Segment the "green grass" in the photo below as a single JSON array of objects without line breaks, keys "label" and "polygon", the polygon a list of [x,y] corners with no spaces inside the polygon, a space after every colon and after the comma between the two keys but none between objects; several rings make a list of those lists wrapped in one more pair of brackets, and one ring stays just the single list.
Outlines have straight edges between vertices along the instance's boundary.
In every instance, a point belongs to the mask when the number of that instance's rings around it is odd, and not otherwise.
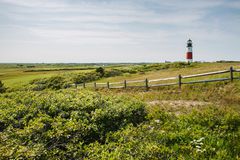
[{"label": "green grass", "polygon": [[147,78],[150,80],[153,79],[165,78],[172,77],[176,77],[180,74],[184,76],[184,75],[188,75],[216,71],[229,69],[232,66],[239,69],[240,68],[240,64],[238,63],[198,63],[193,66],[194,67],[186,68],[173,68],[155,71],[146,72],[144,73],[130,74],[126,74],[122,76],[112,77],[99,80],[98,82],[108,82],[106,81],[113,82],[117,82],[127,80],[143,80]]},{"label": "green grass", "polygon": [[[102,89],[95,91],[69,88],[56,91],[50,89],[41,91],[11,91],[7,93],[0,94],[0,152],[2,157],[6,159],[95,159],[137,159],[141,160],[152,159],[239,159],[240,141],[240,80],[197,84],[191,85],[183,85],[180,91],[178,86],[160,87],[147,92],[141,89],[113,90]],[[187,75],[229,69],[231,65],[235,68],[240,68],[239,63],[197,63],[190,67],[165,69],[113,77],[101,79],[97,82],[116,82],[126,80],[155,79],[175,76],[179,74]],[[7,67],[0,69],[0,73],[5,73],[3,82],[11,86],[27,83],[34,78],[39,78],[62,74],[67,77],[71,74],[79,73],[79,71],[53,72],[25,72],[21,69]],[[207,76],[202,79],[226,77],[230,74]],[[128,69],[136,66],[127,65],[116,67]],[[238,72],[234,76],[240,76]],[[113,69],[109,66],[108,70]],[[195,80],[200,78],[188,79]]]},{"label": "green grass", "polygon": [[[32,80],[40,78],[47,78],[53,76],[60,75],[68,77],[68,75],[72,75],[80,73],[89,72],[93,70],[88,68],[98,67],[95,65],[85,65],[49,64],[35,64],[33,68],[26,68],[31,64],[26,64],[20,67],[16,64],[0,64],[0,78],[7,87],[11,87],[13,88],[20,87],[27,84]],[[100,79],[98,82],[117,82],[127,80],[143,80],[147,78],[150,80],[153,79],[172,77],[178,76],[179,74],[186,75],[201,73],[221,70],[228,69],[232,66],[235,68],[240,68],[240,63],[195,63],[192,67],[184,68],[174,68],[142,72],[134,74],[126,73],[120,76],[105,78]],[[120,65],[115,64],[113,65],[109,65],[105,67],[106,70],[117,69],[129,69],[133,68],[142,67],[143,65],[122,64]],[[62,70],[64,69],[72,69],[70,70]],[[80,70],[79,71],[79,67],[80,68],[84,70]],[[146,63],[145,66],[149,66]],[[29,70],[31,72],[25,72]],[[85,66],[86,70],[84,68]]]},{"label": "green grass", "polygon": [[[74,67],[73,70],[62,70],[56,71],[56,67],[55,69],[50,68],[50,71],[29,72],[25,72],[30,69],[20,68],[0,68],[0,78],[7,87],[17,88],[27,84],[31,81],[35,79],[42,78],[47,78],[52,76],[61,75],[72,74],[83,73],[91,71],[92,70],[74,70]],[[47,69],[45,68],[39,67],[41,68],[35,68],[35,70],[40,69]],[[57,68],[60,69],[62,68]]]},{"label": "green grass", "polygon": [[[222,82],[209,84],[202,84],[185,86],[180,93],[176,88],[169,87],[148,92],[128,90],[127,91],[109,90],[101,90],[98,92],[94,92],[83,90],[67,89],[56,91],[17,91],[0,95],[0,152],[3,159],[89,159],[93,160],[106,159],[137,159],[141,160],[152,159],[239,159],[239,154],[240,144],[239,140],[240,136],[240,81],[235,81],[232,83],[226,83]],[[180,101],[178,105],[175,104]]]}]

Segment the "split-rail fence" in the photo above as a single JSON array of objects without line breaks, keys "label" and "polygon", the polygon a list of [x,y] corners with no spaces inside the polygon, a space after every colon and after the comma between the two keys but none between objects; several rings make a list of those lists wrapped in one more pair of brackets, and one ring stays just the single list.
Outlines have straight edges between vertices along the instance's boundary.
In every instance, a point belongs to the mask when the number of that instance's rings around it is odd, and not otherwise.
[{"label": "split-rail fence", "polygon": [[[167,86],[177,86],[181,89],[182,84],[183,85],[189,84],[204,83],[212,82],[225,81],[231,81],[231,82],[235,79],[236,79],[240,80],[240,76],[234,76],[234,73],[239,72],[240,74],[240,69],[235,69],[231,66],[230,69],[212,72],[198,74],[182,76],[181,74],[175,77],[164,78],[156,79],[148,80],[150,79],[138,80],[125,80],[121,82],[111,82],[99,83],[95,82],[87,83],[75,84],[73,85],[77,88],[81,87],[82,88],[92,88],[96,89],[100,88],[115,89],[139,88],[144,88],[147,90],[154,87]],[[228,76],[226,77],[222,78],[216,78],[200,80],[195,80],[195,78],[207,76],[216,75],[221,75],[219,74],[224,74]],[[185,81],[184,83],[184,79],[190,79],[190,81]],[[161,82],[165,82],[166,83],[161,83]],[[225,74],[228,73],[230,74]]]}]

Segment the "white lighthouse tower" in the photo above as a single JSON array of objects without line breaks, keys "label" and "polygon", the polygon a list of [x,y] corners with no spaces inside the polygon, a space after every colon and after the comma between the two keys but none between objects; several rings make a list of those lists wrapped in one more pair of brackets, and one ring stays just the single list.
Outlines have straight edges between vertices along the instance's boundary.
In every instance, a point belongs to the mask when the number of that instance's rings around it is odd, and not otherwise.
[{"label": "white lighthouse tower", "polygon": [[190,38],[187,42],[187,47],[186,60],[188,63],[192,63],[193,62],[193,58],[192,47],[192,41]]}]

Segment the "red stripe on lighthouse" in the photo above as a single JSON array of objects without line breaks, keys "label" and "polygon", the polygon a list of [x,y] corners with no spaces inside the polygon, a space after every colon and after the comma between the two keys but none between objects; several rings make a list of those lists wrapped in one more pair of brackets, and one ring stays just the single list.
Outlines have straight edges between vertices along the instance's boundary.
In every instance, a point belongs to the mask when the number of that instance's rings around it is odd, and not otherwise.
[{"label": "red stripe on lighthouse", "polygon": [[188,59],[192,59],[193,55],[192,57],[192,52],[187,52],[186,57]]}]

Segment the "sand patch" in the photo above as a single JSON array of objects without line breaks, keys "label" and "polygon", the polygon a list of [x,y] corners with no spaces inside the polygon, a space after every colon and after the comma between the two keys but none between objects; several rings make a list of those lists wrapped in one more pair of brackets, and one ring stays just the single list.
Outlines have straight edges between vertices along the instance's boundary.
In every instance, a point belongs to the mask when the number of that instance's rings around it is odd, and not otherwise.
[{"label": "sand patch", "polygon": [[154,109],[151,107],[158,107],[164,110],[165,111],[169,112],[174,113],[177,115],[185,114],[189,113],[193,110],[199,110],[206,106],[208,106],[212,104],[213,103],[201,101],[183,100],[158,100],[149,102],[148,103],[150,107],[149,108],[150,110]]}]

